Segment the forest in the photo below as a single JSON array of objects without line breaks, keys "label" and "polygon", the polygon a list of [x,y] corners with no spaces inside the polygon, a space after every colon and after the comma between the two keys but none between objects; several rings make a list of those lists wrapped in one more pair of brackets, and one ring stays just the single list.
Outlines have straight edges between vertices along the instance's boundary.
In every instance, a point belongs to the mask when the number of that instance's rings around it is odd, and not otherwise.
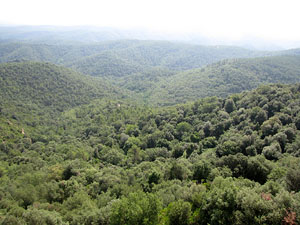
[{"label": "forest", "polygon": [[107,41],[91,44],[61,44],[13,41],[0,43],[0,224],[11,225],[70,224],[128,225],[151,224],[170,225],[267,224],[300,225],[300,63],[299,50],[272,52],[259,52],[236,47],[214,46],[201,46],[155,41],[124,40],[120,41]]}]

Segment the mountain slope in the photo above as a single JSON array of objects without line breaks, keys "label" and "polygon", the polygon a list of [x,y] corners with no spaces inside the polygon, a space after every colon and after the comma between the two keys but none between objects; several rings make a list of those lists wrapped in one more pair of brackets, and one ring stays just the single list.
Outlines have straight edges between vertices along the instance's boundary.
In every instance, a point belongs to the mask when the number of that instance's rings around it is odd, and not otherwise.
[{"label": "mountain slope", "polygon": [[0,86],[1,106],[5,108],[11,108],[11,106],[16,105],[20,108],[31,105],[42,109],[46,111],[62,111],[68,108],[83,104],[86,104],[97,98],[122,96],[121,91],[113,87],[103,80],[84,76],[69,69],[54,65],[49,63],[31,62],[20,62],[18,63],[8,63],[0,64]]},{"label": "mountain slope", "polygon": [[94,76],[103,77],[111,76],[116,77],[121,77],[125,75],[146,71],[147,66],[143,66],[138,62],[122,57],[115,53],[110,51],[106,51],[106,52],[91,56],[85,57],[66,65],[85,74]]},{"label": "mountain slope", "polygon": [[[223,96],[230,94],[252,89],[263,83],[283,82],[288,83],[299,81],[299,58],[297,49],[279,52],[258,52],[235,47],[215,46],[201,46],[167,42],[163,41],[152,41],[123,40],[104,42],[93,44],[71,44],[67,45],[61,44],[11,43],[0,43],[0,61],[20,61],[27,60],[46,61],[70,67],[84,74],[102,77],[114,85],[134,93],[146,103],[161,104],[174,104],[212,95]],[[289,54],[295,56],[270,57],[251,59],[235,59],[240,58],[276,54]],[[211,63],[216,63],[210,66],[202,67]],[[223,60],[229,58],[236,58],[229,60]]]},{"label": "mountain slope", "polygon": [[179,102],[184,102],[194,100],[198,98],[209,96],[221,96],[223,97],[231,94],[253,89],[262,84],[273,83],[291,83],[300,82],[300,56],[275,56],[273,57],[268,57],[249,59],[245,59],[225,60],[203,68],[182,72],[170,77],[163,82],[159,83],[156,88],[152,91],[150,98],[149,96],[151,102],[166,104],[175,104]]},{"label": "mountain slope", "polygon": [[103,51],[110,50],[126,48],[135,43],[132,41],[125,41],[120,42],[113,42],[111,41],[92,44],[65,43],[59,43],[55,44],[46,42],[47,43],[15,42],[6,42],[0,43],[0,62],[4,62],[19,61],[23,60],[28,61],[32,61],[51,62],[57,64],[66,64],[74,61],[80,58],[98,54]]},{"label": "mountain slope", "polygon": [[161,41],[134,41],[135,44],[125,48],[109,50],[101,53],[81,58],[71,63],[66,65],[75,69],[81,72],[95,76],[103,76],[112,75],[117,77],[124,76],[139,72],[143,73],[150,69],[157,68],[162,68],[177,71],[196,68],[227,58],[241,58],[268,55],[273,54],[266,52],[258,52],[236,47],[214,46],[202,46],[176,43]]},{"label": "mountain slope", "polygon": [[240,58],[262,56],[276,54],[276,53],[253,51],[237,47],[229,46],[204,46],[176,43],[164,41],[149,41],[127,40],[122,40],[118,41],[111,41],[89,44],[68,44],[60,43],[56,44],[44,43],[19,43],[5,42],[0,44],[0,62],[18,61],[23,60],[49,62],[66,66],[73,68],[85,74],[96,76],[107,76],[112,75],[118,77],[127,75],[139,72],[143,73],[149,69],[160,67],[166,69],[178,71],[196,68],[227,58]]}]

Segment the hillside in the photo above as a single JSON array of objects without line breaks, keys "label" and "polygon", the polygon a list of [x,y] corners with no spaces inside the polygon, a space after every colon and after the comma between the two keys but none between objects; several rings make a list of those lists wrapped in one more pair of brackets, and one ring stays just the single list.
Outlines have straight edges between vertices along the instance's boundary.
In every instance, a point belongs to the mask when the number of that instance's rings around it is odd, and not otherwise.
[{"label": "hillside", "polygon": [[274,56],[272,57],[268,57],[248,59],[244,59],[224,60],[214,64],[198,69],[181,72],[164,80],[164,81],[157,84],[155,89],[152,86],[151,94],[148,93],[150,102],[171,105],[176,103],[189,101],[208,96],[221,96],[223,97],[235,93],[239,93],[245,90],[250,90],[255,88],[262,84],[275,83],[294,83],[300,81],[300,56]]},{"label": "hillside", "polygon": [[31,62],[19,62],[17,63],[6,63],[0,64],[0,95],[1,101],[0,106],[2,110],[2,113],[9,112],[15,112],[15,114],[21,114],[28,115],[41,112],[46,113],[61,112],[75,106],[89,103],[95,99],[107,97],[113,99],[117,97],[121,99],[123,95],[121,91],[102,80],[82,75],[69,69],[54,65],[49,63]]},{"label": "hillside", "polygon": [[255,90],[234,95],[225,99],[214,97],[204,98],[188,104],[159,109],[144,107],[124,101],[104,100],[97,100],[88,105],[72,108],[56,118],[55,123],[47,125],[43,124],[39,125],[29,133],[22,133],[22,122],[12,118],[8,121],[0,112],[0,223],[5,224],[160,224],[185,224],[189,225],[220,224],[280,224],[291,221],[295,223],[300,223],[300,166],[299,156],[300,116],[300,85],[279,85],[262,86]]},{"label": "hillside", "polygon": [[80,58],[90,56],[104,51],[118,49],[122,49],[132,45],[135,41],[126,41],[116,42],[110,41],[98,43],[91,44],[69,43],[58,43],[54,44],[50,40],[45,43],[33,42],[17,42],[9,41],[0,43],[0,62],[4,62],[19,61],[23,60],[28,61],[32,61],[49,62],[57,64],[66,64],[74,61]]},{"label": "hillside", "polygon": [[205,46],[185,44],[162,41],[119,40],[121,41],[109,41],[90,44],[71,43],[67,44],[63,43],[54,44],[49,41],[49,43],[13,42],[6,42],[0,43],[0,62],[21,61],[19,60],[49,62],[70,67],[83,73],[95,76],[114,76],[119,77],[129,75],[137,72],[142,73],[150,69],[154,69],[157,67],[177,71],[196,68],[224,59],[231,58],[241,58],[262,56],[275,54],[279,53],[253,51],[233,46]]},{"label": "hillside", "polygon": [[[109,82],[127,91],[132,92],[146,103],[169,105],[194,100],[200,97],[211,96],[226,96],[230,94],[252,89],[264,83],[291,83],[299,81],[299,59],[297,49],[279,52],[258,52],[235,47],[213,46],[200,46],[158,41],[122,40],[124,41],[111,41],[94,44],[75,44],[63,45],[24,43],[0,43],[0,61],[24,61],[28,60],[45,61],[69,67],[88,75],[103,77]],[[294,56],[273,56],[258,58],[236,59],[246,57],[251,57],[273,54],[289,54]]]},{"label": "hillside", "polygon": [[125,48],[109,50],[101,53],[81,58],[71,63],[66,65],[75,69],[81,72],[95,76],[108,76],[110,75],[118,77],[129,75],[137,72],[142,73],[146,72],[150,69],[160,68],[179,71],[201,67],[220,60],[228,58],[239,58],[252,57],[265,55],[269,55],[272,53],[252,51],[236,47],[214,46],[210,47],[175,43],[159,41],[135,41],[135,44]]},{"label": "hillside", "polygon": [[257,52],[248,50],[241,48],[236,47],[214,46],[206,46],[192,45],[168,42],[158,41],[136,41],[136,45],[129,47],[125,49],[115,50],[114,53],[118,56],[124,59],[130,60],[139,63],[140,65],[155,66],[161,66],[173,70],[182,70],[196,68],[205,65],[227,58],[238,58],[255,56],[267,54],[269,53]]},{"label": "hillside", "polygon": [[67,65],[67,66],[72,68],[85,74],[94,76],[103,77],[113,76],[114,77],[121,77],[125,75],[130,75],[138,72],[140,73],[145,71],[150,67],[146,65],[142,66],[138,61],[118,56],[115,52],[107,51],[106,52],[82,58],[72,63]]}]

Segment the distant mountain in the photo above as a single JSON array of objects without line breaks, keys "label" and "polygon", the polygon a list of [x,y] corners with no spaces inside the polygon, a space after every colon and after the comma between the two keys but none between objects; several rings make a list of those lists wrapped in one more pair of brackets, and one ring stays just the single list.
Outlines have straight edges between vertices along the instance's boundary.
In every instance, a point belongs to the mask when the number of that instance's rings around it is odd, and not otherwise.
[{"label": "distant mountain", "polygon": [[[274,52],[267,52],[253,51],[237,47],[215,46],[201,46],[175,43],[163,41],[149,41],[125,40],[104,42],[96,44],[75,44],[63,45],[28,43],[0,43],[0,62],[24,62],[10,65],[30,65],[26,61],[36,61],[49,62],[69,67],[84,74],[105,78],[106,81],[127,91],[133,92],[146,103],[173,104],[194,100],[200,97],[216,95],[221,96],[252,89],[263,83],[283,82],[288,83],[299,81],[299,49]],[[77,74],[78,79],[84,79],[81,74]],[[272,57],[253,58],[259,56],[270,56]],[[100,89],[106,93],[105,89],[108,85]],[[289,56],[271,56],[276,54]],[[37,67],[41,65],[46,65],[40,62]],[[43,70],[42,74],[49,74]]]},{"label": "distant mountain", "polygon": [[21,61],[27,60],[34,61],[49,62],[66,66],[77,70],[85,74],[96,76],[113,76],[120,77],[136,73],[143,72],[157,68],[162,68],[170,70],[179,71],[196,68],[228,58],[240,58],[264,56],[268,55],[279,54],[279,53],[253,51],[233,46],[203,46],[161,41],[120,40],[122,41],[111,41],[92,44],[57,44],[9,42],[0,43],[0,62]]},{"label": "distant mountain", "polygon": [[297,49],[291,49],[283,51],[281,51],[281,54],[284,55],[300,55],[300,48],[295,48]]},{"label": "distant mountain", "polygon": [[273,57],[265,57],[249,59],[242,59],[224,60],[208,66],[204,68],[197,69],[181,72],[173,76],[169,77],[162,82],[158,83],[154,89],[152,86],[151,93],[147,92],[149,102],[171,105],[176,103],[189,101],[208,96],[219,96],[224,97],[228,95],[241,92],[246,90],[250,90],[255,88],[262,84],[277,83],[293,83],[300,82],[300,56],[275,56]]},{"label": "distant mountain", "polygon": [[[135,44],[124,48],[109,50],[98,54],[82,58],[68,65],[82,72],[95,76],[104,76],[108,75],[119,76],[129,75],[130,73],[143,72],[154,67],[159,67],[178,71],[200,67],[227,58],[236,58],[255,57],[265,55],[270,55],[270,53],[264,52],[251,51],[243,48],[224,46],[203,46],[183,44],[161,41],[134,41]],[[117,70],[116,72],[112,71],[108,71],[113,68]],[[122,68],[117,68],[119,64]]]},{"label": "distant mountain", "polygon": [[80,58],[89,56],[97,54],[103,51],[125,48],[134,44],[134,41],[125,41],[120,42],[103,42],[95,44],[77,44],[71,43],[65,44],[59,43],[55,44],[43,43],[11,42],[0,42],[0,62],[7,62],[23,60],[32,61],[51,62],[57,64],[65,64],[70,63]]},{"label": "distant mountain", "polygon": [[122,29],[107,27],[79,26],[73,26],[69,27],[59,26],[0,26],[0,40],[5,41],[9,40],[22,41],[34,41],[45,42],[49,43],[49,41],[53,43],[62,42],[71,42],[86,43],[117,40],[126,39],[153,40],[180,40],[176,37],[170,39],[170,35],[166,34],[158,33],[152,31],[133,29]]}]

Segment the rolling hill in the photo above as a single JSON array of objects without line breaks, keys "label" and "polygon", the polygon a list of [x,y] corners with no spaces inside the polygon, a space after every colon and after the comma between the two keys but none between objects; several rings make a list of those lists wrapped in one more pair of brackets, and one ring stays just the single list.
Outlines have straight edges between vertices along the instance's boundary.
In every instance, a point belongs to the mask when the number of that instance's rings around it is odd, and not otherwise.
[{"label": "rolling hill", "polygon": [[[146,103],[169,105],[194,100],[200,97],[213,96],[225,96],[254,88],[265,83],[291,83],[299,81],[299,58],[297,49],[281,52],[283,54],[290,54],[290,56],[273,56],[254,58],[236,59],[240,57],[251,57],[256,55],[271,54],[264,52],[256,52],[234,47],[209,47],[154,41],[117,41],[88,45],[63,45],[27,44],[23,43],[15,44],[10,43],[0,44],[1,53],[0,60],[5,61],[24,61],[29,60],[46,61],[70,67],[84,74],[105,78],[107,82],[124,90],[133,93]],[[231,57],[235,59],[226,59]]]},{"label": "rolling hill", "polygon": [[176,103],[189,101],[208,96],[219,96],[224,97],[231,94],[253,89],[262,84],[277,83],[291,83],[300,82],[300,56],[274,56],[272,57],[267,57],[248,59],[242,59],[224,60],[214,64],[202,68],[181,72],[167,78],[162,81],[157,83],[155,88],[155,83],[151,88],[147,94],[149,97],[150,102],[171,105]]},{"label": "rolling hill", "polygon": [[241,58],[280,54],[279,52],[277,53],[254,51],[232,46],[204,46],[176,43],[164,41],[119,40],[121,41],[109,41],[90,44],[71,44],[57,43],[59,44],[20,42],[4,42],[0,44],[0,62],[21,61],[32,61],[49,62],[73,68],[85,74],[96,76],[114,76],[118,77],[125,76],[135,73],[142,73],[155,68],[162,68],[177,71],[181,71],[200,67],[228,58]]},{"label": "rolling hill", "polygon": [[124,96],[122,91],[106,82],[100,78],[94,78],[83,75],[66,68],[48,63],[34,62],[15,62],[13,63],[4,63],[0,64],[0,106],[2,113],[14,113],[16,116],[29,115],[41,116],[45,114],[61,112],[72,107],[90,103],[93,99],[106,98],[114,99],[117,98],[123,98]]}]

